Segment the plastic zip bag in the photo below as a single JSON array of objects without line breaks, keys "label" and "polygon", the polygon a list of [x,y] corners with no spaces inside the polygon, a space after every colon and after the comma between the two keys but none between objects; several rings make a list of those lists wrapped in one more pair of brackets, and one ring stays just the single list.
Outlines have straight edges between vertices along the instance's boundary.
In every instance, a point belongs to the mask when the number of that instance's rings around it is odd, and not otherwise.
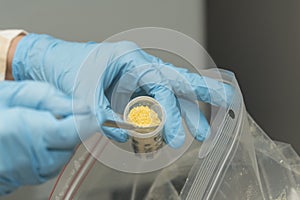
[{"label": "plastic zip bag", "polygon": [[[144,199],[148,200],[157,199],[225,199],[238,200],[245,199],[249,200],[270,199],[289,199],[293,200],[300,199],[300,176],[299,171],[300,161],[299,157],[290,146],[284,143],[274,142],[265,134],[247,113],[238,85],[233,75],[222,70],[213,69],[205,72],[203,74],[217,79],[221,76],[223,81],[229,83],[234,86],[237,92],[230,106],[225,110],[217,110],[211,125],[214,135],[202,144],[194,142],[185,154],[172,164],[160,170],[148,173],[135,174],[118,171],[97,162],[91,154],[82,146],[78,149],[76,154],[66,167],[56,183],[50,199],[132,199]],[[95,142],[96,152],[106,147],[104,139],[97,143],[93,137],[91,141]]]}]

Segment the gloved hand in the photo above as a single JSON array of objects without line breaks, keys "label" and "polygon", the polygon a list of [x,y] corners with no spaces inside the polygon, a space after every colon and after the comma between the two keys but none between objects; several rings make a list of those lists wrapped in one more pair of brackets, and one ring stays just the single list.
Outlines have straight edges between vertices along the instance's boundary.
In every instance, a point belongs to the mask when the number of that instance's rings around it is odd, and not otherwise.
[{"label": "gloved hand", "polygon": [[[72,109],[72,100],[67,96],[46,83],[32,82],[24,81],[26,82],[0,82],[0,165],[0,195],[6,194],[23,185],[29,185],[41,183],[57,175],[63,166],[69,159],[73,153],[73,150],[80,141],[76,128],[78,128],[82,131],[96,131],[91,129],[97,129],[97,125],[86,130],[83,130],[81,126],[75,127],[74,118],[74,114],[84,120],[90,120],[91,114],[89,107],[83,104],[77,105],[73,116]],[[54,117],[59,115],[61,119]]]},{"label": "gloved hand", "polygon": [[[83,79],[94,79],[93,70],[99,75],[99,86],[96,92],[96,104],[104,107],[110,114],[109,118],[117,118],[116,114],[111,110],[110,96],[118,85],[120,93],[126,92],[126,88],[140,88],[144,93],[153,97],[164,107],[166,115],[166,121],[164,131],[164,139],[171,146],[175,148],[180,147],[184,142],[185,138],[185,134],[182,123],[181,114],[184,118],[190,131],[196,139],[202,141],[208,134],[210,130],[209,124],[201,112],[195,117],[195,110],[186,106],[182,111],[178,105],[178,96],[187,99],[191,102],[199,100],[216,105],[220,105],[228,103],[233,93],[232,89],[229,85],[221,83],[212,79],[188,72],[188,70],[176,67],[142,51],[138,46],[130,42],[104,43],[75,43],[59,40],[46,35],[29,34],[22,39],[18,45],[16,51],[13,61],[13,75],[15,79],[20,80],[30,79],[49,82],[62,90],[68,94],[74,94],[74,89],[81,87],[80,83],[87,82]],[[125,131],[119,129],[103,128],[105,134],[109,137],[121,142],[126,141],[127,135]],[[94,92],[87,87],[75,95],[84,98]],[[91,67],[87,74],[78,73],[83,62],[86,64],[82,67]],[[118,100],[122,105],[128,99],[120,97]],[[90,81],[94,83],[97,81]]]}]

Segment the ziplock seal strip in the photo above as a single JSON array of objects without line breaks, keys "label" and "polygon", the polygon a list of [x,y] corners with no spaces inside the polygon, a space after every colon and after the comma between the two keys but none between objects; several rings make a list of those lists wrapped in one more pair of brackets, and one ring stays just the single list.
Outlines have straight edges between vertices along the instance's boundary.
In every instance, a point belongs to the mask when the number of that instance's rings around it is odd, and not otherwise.
[{"label": "ziplock seal strip", "polygon": [[[215,146],[207,156],[203,158],[197,159],[193,167],[192,168],[185,185],[181,192],[181,198],[186,200],[203,199],[211,199],[214,194],[211,192],[217,187],[218,181],[224,168],[226,168],[225,164],[232,159],[237,149],[238,145],[239,138],[241,134],[239,130],[241,126],[245,110],[242,96],[240,92],[236,92],[231,104],[228,109],[227,115],[224,120],[221,124],[217,134],[220,134],[220,136],[217,140]],[[232,110],[235,114],[234,118],[229,115]]]}]

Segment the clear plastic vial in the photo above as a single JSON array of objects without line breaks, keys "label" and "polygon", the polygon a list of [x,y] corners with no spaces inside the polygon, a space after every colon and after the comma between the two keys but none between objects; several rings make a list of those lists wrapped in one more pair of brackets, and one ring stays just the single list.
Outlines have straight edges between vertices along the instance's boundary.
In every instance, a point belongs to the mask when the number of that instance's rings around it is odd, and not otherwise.
[{"label": "clear plastic vial", "polygon": [[165,123],[165,114],[164,110],[160,104],[153,98],[146,96],[141,96],[135,98],[128,103],[125,109],[123,117],[125,122],[129,122],[128,117],[129,114],[132,109],[136,107],[143,106],[147,106],[156,113],[159,119],[160,119],[160,123],[157,128],[153,131],[145,133],[142,133],[134,131],[128,131],[131,136],[132,145],[134,152],[138,154],[139,155],[143,155],[143,157],[152,157],[154,153],[158,151],[163,145],[163,140],[162,136],[163,132],[163,128]]}]

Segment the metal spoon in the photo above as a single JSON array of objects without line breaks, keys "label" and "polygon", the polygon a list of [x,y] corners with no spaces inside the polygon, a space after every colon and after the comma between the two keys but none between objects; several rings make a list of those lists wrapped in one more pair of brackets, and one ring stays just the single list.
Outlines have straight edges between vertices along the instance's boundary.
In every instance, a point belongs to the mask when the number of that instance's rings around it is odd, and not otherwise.
[{"label": "metal spoon", "polygon": [[155,130],[158,126],[149,126],[145,127],[137,126],[134,125],[129,123],[116,121],[110,120],[106,120],[102,125],[107,127],[111,127],[124,129],[134,131],[141,133],[149,133]]}]

